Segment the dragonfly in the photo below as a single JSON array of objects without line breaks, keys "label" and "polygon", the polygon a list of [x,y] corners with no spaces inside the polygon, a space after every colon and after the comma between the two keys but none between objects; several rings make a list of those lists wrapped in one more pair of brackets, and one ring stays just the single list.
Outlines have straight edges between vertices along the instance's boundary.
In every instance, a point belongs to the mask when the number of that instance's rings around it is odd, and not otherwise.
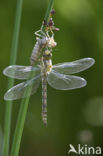
[{"label": "dragonfly", "polygon": [[[27,81],[18,84],[9,89],[5,94],[4,97],[5,100],[14,100],[26,97],[25,90],[32,86],[32,89],[30,95],[31,95],[37,92],[37,89],[39,88],[40,82],[42,85],[42,119],[45,125],[47,125],[47,83],[53,88],[59,90],[70,90],[83,87],[86,86],[87,83],[85,79],[81,77],[72,75],[70,74],[75,74],[85,70],[91,67],[95,62],[96,61],[92,58],[85,58],[81,59],[71,62],[57,63],[59,64],[52,65],[52,55],[50,51],[48,50],[47,49],[41,58],[40,63],[35,66],[36,67],[30,66],[12,65],[5,68],[3,72],[4,74],[5,75],[11,78],[13,78],[21,80],[25,80]],[[32,73],[35,75],[31,78],[30,79],[30,74]]]}]

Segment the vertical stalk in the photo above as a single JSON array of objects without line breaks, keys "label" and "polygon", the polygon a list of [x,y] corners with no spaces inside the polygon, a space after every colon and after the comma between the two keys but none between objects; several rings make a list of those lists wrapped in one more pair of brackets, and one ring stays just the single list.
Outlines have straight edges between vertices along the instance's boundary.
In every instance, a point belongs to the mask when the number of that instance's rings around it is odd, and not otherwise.
[{"label": "vertical stalk", "polygon": [[27,97],[23,99],[20,105],[20,108],[17,121],[15,131],[12,145],[11,152],[10,156],[18,156],[20,147],[21,140],[24,126],[26,115],[28,107],[30,96],[29,96],[31,92],[32,88],[31,86],[27,91],[26,89],[26,93],[25,93]]},{"label": "vertical stalk", "polygon": [[[12,42],[11,50],[10,65],[12,64],[16,64],[17,49],[18,45],[19,33],[20,27],[20,23],[22,10],[22,6],[23,0],[17,0],[16,15],[15,17],[14,28]],[[12,106],[12,101],[7,101],[5,107],[5,114],[4,129],[4,137],[3,152],[3,156],[9,156],[9,152],[10,136],[10,132],[11,122]],[[8,81],[8,89],[12,87],[14,83],[14,80],[9,78]]]},{"label": "vertical stalk", "polygon": [[[11,152],[10,156],[18,156],[20,147],[21,140],[24,126],[26,115],[28,107],[30,97],[28,95],[30,95],[32,87],[31,87],[27,90],[26,91],[26,96],[27,94],[26,98],[22,100],[20,107],[19,113],[18,115],[16,127],[13,139],[12,147],[11,148]],[[50,0],[49,3],[45,16],[45,21],[48,21],[49,17],[53,4],[54,0]],[[30,77],[32,76],[31,74]]]},{"label": "vertical stalk", "polygon": [[44,19],[47,23],[49,18],[50,13],[51,9],[52,11],[54,0],[50,0],[48,6],[47,10],[45,14],[45,15]]}]

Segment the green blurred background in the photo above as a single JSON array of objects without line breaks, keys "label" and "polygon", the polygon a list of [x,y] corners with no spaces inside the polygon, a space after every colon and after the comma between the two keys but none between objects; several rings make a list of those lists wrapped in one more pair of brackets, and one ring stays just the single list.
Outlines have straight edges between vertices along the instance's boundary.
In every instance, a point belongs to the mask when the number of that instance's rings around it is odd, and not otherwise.
[{"label": "green blurred background", "polygon": [[[85,88],[78,89],[70,91],[63,91],[55,90],[48,86],[48,125],[46,129],[42,123],[41,116],[41,87],[39,88],[37,93],[30,98],[29,107],[24,129],[19,156],[39,156],[43,155],[48,156],[68,156],[69,144],[73,144],[77,148],[77,144],[87,144],[91,146],[99,146],[103,147],[103,102],[103,0],[55,0],[54,7],[56,11],[56,15],[54,17],[55,25],[60,28],[60,31],[55,33],[55,39],[58,45],[53,52],[53,64],[72,61],[86,57],[93,57],[96,61],[95,65],[91,68],[79,74],[87,80],[88,84]],[[2,145],[3,135],[3,127],[5,108],[5,102],[3,99],[4,94],[7,89],[7,79],[2,73],[3,69],[9,64],[11,45],[14,23],[16,4],[16,0],[0,0],[0,149]],[[34,32],[39,29],[43,20],[45,12],[47,7],[48,1],[46,0],[24,0],[19,41],[18,53],[17,60],[17,65],[29,65],[29,60],[33,47],[35,43],[35,37]],[[13,105],[12,126],[11,132],[13,134],[16,123],[17,116],[21,100],[16,100]],[[21,81],[16,81],[17,84]],[[12,141],[12,134],[11,139]]]}]

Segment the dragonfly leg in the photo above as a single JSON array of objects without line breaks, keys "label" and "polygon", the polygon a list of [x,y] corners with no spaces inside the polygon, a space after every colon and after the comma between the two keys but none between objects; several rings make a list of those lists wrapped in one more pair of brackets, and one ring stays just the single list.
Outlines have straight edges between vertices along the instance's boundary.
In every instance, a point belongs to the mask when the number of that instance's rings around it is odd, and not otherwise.
[{"label": "dragonfly leg", "polygon": [[35,32],[36,37],[37,36],[43,38],[41,37],[46,36],[46,35],[41,29]]},{"label": "dragonfly leg", "polygon": [[40,33],[41,33],[41,30],[39,30],[35,32],[35,35],[39,37],[42,37]]}]

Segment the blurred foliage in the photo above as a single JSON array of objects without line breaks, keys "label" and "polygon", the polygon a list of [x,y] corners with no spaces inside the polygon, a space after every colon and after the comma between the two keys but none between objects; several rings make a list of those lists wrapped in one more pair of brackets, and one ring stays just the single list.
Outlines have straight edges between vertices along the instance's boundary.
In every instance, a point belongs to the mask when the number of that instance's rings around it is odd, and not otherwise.
[{"label": "blurred foliage", "polygon": [[[55,38],[58,45],[55,49],[53,53],[53,64],[63,62],[67,62],[79,59],[85,57],[91,57],[95,58],[96,62],[94,66],[90,69],[79,74],[83,77],[88,81],[88,85],[84,88],[70,91],[60,91],[52,89],[48,85],[48,126],[46,129],[44,126],[41,119],[41,86],[37,93],[31,97],[29,107],[28,113],[26,121],[21,145],[20,156],[35,156],[33,155],[39,156],[43,155],[48,156],[66,156],[68,152],[69,144],[72,144],[76,146],[80,143],[87,143],[93,146],[100,145],[98,146],[103,146],[102,138],[103,136],[102,132],[103,130],[103,93],[103,74],[102,72],[103,62],[103,0],[67,0],[59,1],[61,0],[56,0],[54,7],[56,11],[56,15],[54,17],[55,25],[60,28],[60,31],[55,33]],[[22,65],[29,65],[29,60],[31,53],[33,47],[35,43],[35,37],[34,32],[39,29],[43,20],[48,1],[44,0],[24,0],[22,16],[20,35],[18,51],[17,64]],[[7,79],[2,73],[4,68],[9,65],[11,43],[15,16],[16,1],[10,0],[0,0],[0,20],[1,18],[0,27],[0,50],[1,52],[0,59],[0,123],[3,129],[4,114],[5,108],[5,103],[3,97],[7,87]],[[18,112],[19,108],[20,100],[15,101],[13,106],[12,125],[12,134],[14,131],[15,125]],[[98,120],[92,120],[94,115]],[[90,139],[85,139],[85,136]],[[15,82],[18,83],[19,81]]]}]

